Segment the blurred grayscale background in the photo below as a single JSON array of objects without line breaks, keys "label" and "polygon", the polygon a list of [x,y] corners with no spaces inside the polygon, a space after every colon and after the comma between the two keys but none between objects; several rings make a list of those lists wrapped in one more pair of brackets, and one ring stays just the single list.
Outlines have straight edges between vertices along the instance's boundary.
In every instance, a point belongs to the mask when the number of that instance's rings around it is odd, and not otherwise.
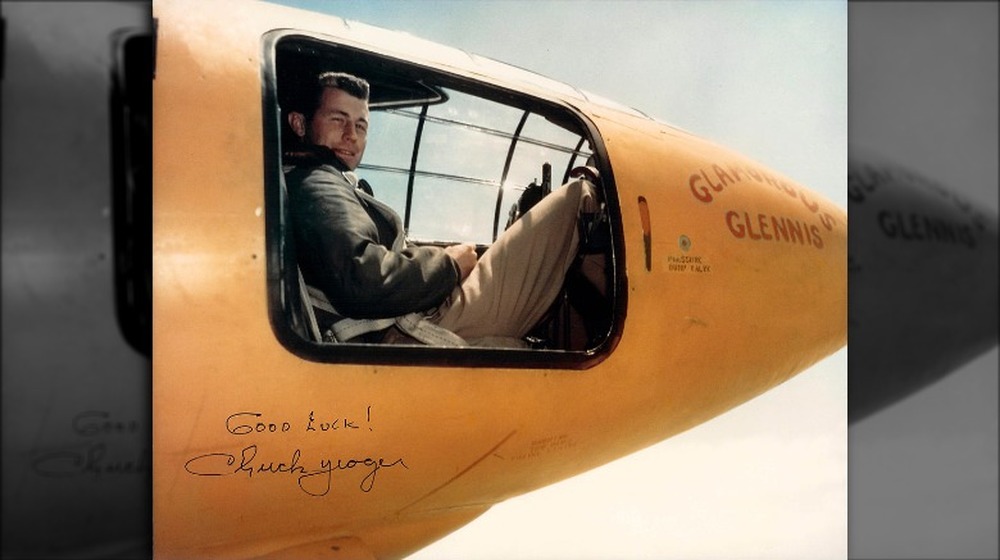
[{"label": "blurred grayscale background", "polygon": [[[850,558],[998,558],[998,503],[996,295],[996,226],[998,187],[998,4],[994,2],[853,2],[849,4],[849,141],[852,159],[859,153],[873,154],[939,183],[992,218],[993,253],[982,258],[992,260],[992,298],[988,280],[975,295],[982,307],[970,309],[968,321],[952,330],[971,329],[981,315],[992,315],[992,346],[920,391],[851,424],[849,431],[849,522]],[[923,301],[913,301],[913,312],[902,312],[909,320],[931,329],[949,312]],[[966,281],[991,272],[987,260],[954,275],[953,290],[965,290]],[[855,238],[857,218],[849,207],[852,240],[862,249],[875,238]],[[851,379],[866,373],[867,358],[849,361]],[[888,342],[893,333],[867,331],[862,334],[877,343]],[[849,354],[863,330],[852,325]],[[851,275],[851,300],[863,288]],[[918,354],[917,342],[901,349]],[[945,258],[936,267],[952,266]]]},{"label": "blurred grayscale background", "polygon": [[2,56],[2,549],[4,558],[142,558],[150,556],[151,512],[150,360],[129,342],[116,291],[116,272],[135,270],[115,249],[114,226],[121,216],[114,204],[112,158],[112,70],[121,51],[115,47],[122,31],[149,26],[149,3],[103,2],[3,2]]}]

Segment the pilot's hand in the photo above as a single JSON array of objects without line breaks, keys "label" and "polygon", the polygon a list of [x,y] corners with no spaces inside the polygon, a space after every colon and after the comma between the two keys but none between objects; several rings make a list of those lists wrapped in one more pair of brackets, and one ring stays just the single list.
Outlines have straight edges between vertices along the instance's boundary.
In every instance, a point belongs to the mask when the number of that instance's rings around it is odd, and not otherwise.
[{"label": "pilot's hand", "polygon": [[469,244],[447,246],[444,251],[458,264],[460,271],[460,282],[465,280],[469,275],[477,263],[478,257],[475,249],[475,245]]}]

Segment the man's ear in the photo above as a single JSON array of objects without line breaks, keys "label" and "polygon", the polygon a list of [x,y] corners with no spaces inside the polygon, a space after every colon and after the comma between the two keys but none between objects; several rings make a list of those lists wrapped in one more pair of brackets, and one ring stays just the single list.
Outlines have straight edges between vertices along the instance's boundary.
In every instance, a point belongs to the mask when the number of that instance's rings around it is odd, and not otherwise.
[{"label": "man's ear", "polygon": [[293,132],[300,138],[304,138],[306,133],[306,125],[305,127],[306,120],[304,114],[297,112],[290,112],[288,115],[288,122]]}]

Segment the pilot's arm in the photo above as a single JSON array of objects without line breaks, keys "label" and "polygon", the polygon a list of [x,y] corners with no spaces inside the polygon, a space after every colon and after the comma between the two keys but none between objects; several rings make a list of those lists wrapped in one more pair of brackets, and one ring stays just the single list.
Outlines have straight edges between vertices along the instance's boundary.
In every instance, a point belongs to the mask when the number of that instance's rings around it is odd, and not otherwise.
[{"label": "pilot's arm", "polygon": [[356,318],[394,317],[417,311],[423,311],[440,305],[458,284],[461,274],[458,263],[442,249],[435,247],[409,247],[395,251],[390,248],[401,234],[389,218],[369,205],[364,205],[361,198],[339,172],[328,166],[293,169],[287,176],[291,211],[299,264],[308,283],[324,292],[340,314]]}]

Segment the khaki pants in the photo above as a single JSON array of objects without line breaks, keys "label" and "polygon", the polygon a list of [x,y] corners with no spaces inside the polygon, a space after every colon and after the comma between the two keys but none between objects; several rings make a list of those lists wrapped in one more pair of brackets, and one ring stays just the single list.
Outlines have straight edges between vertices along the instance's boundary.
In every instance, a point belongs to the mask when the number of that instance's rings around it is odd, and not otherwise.
[{"label": "khaki pants", "polygon": [[467,279],[455,289],[449,299],[439,310],[434,322],[470,341],[480,338],[497,337],[519,339],[526,335],[542,318],[561,291],[565,275],[576,256],[579,243],[578,220],[580,212],[593,212],[597,210],[596,194],[592,183],[577,179],[555,190],[519,219],[484,253]]}]

